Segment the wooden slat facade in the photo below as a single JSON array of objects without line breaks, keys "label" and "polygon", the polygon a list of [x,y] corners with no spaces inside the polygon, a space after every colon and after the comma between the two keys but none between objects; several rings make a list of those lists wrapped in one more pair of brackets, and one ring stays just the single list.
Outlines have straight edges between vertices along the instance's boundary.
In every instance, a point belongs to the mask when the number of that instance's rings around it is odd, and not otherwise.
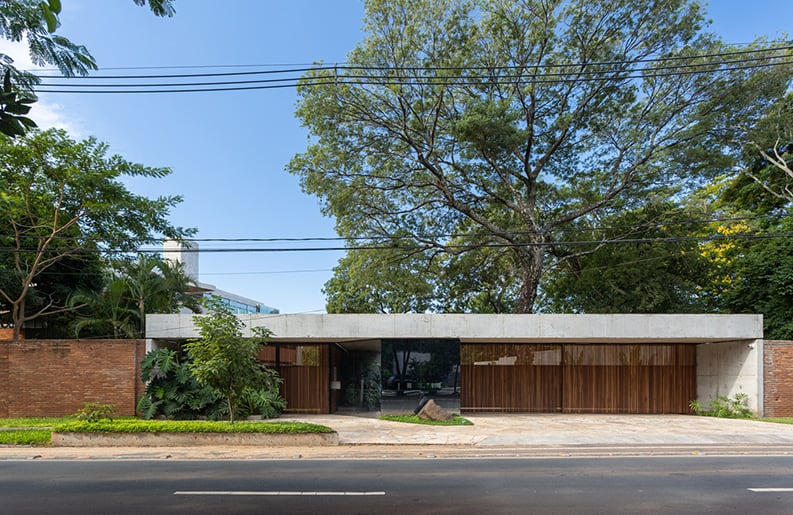
[{"label": "wooden slat facade", "polygon": [[596,345],[461,344],[461,411],[468,411],[606,413],[689,413],[689,401],[696,398],[696,349],[694,345],[676,344]]},{"label": "wooden slat facade", "polygon": [[519,344],[460,344],[461,376],[460,408],[465,411],[534,412],[552,412],[561,410],[561,355],[560,346]]},{"label": "wooden slat facade", "polygon": [[329,375],[329,347],[324,344],[309,344],[305,345],[283,344],[278,344],[277,359],[277,367],[283,380],[281,387],[281,394],[288,403],[284,413],[330,413]]}]

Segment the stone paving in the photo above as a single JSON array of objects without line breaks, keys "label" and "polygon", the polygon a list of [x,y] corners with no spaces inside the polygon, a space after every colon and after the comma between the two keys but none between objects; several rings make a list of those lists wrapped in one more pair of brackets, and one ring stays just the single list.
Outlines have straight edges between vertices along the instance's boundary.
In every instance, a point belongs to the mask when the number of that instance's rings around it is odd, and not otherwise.
[{"label": "stone paving", "polygon": [[98,448],[0,447],[0,460],[65,459],[391,459],[510,457],[558,457],[770,454],[793,454],[793,425],[754,421],[675,415],[497,414],[466,415],[474,426],[429,426],[383,421],[372,416],[328,415],[283,416],[281,420],[294,420],[328,425],[338,432],[340,445],[336,447],[271,448],[218,446],[145,448],[125,447]]},{"label": "stone paving", "polygon": [[782,445],[793,446],[793,425],[777,424],[765,422],[679,415],[601,415],[579,414],[465,414],[474,426],[430,426],[390,422],[371,417],[361,417],[342,415],[309,415],[282,419],[317,423],[334,428],[338,432],[341,445],[470,445],[480,447],[506,446],[511,447],[529,446],[624,445]]}]

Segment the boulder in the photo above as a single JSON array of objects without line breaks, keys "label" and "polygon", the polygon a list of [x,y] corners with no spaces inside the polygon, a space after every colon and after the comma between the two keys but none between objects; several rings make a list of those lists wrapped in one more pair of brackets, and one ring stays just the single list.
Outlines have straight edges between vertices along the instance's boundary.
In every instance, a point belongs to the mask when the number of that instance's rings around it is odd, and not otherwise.
[{"label": "boulder", "polygon": [[443,408],[436,404],[434,400],[430,399],[421,409],[418,414],[418,417],[425,420],[451,420],[453,415]]}]

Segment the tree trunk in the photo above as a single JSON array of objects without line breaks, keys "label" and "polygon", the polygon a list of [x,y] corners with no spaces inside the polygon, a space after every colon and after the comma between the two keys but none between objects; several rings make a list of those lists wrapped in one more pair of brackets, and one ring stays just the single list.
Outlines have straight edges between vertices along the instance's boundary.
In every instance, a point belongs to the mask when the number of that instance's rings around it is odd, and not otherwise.
[{"label": "tree trunk", "polygon": [[13,332],[12,339],[18,342],[21,338],[21,331],[24,323],[25,303],[24,295],[19,301],[12,304],[12,316]]},{"label": "tree trunk", "polygon": [[544,251],[544,247],[540,245],[518,249],[518,254],[520,267],[521,283],[516,306],[515,313],[522,314],[526,314],[533,313],[543,269]]}]

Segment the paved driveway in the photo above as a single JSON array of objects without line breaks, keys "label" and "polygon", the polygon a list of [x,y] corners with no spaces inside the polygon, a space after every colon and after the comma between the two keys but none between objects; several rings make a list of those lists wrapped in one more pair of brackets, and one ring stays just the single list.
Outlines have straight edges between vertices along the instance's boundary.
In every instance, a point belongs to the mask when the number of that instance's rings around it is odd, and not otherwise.
[{"label": "paved driveway", "polygon": [[624,445],[637,446],[718,445],[756,446],[793,446],[793,425],[754,421],[678,415],[505,414],[464,415],[473,422],[474,426],[427,426],[384,421],[375,418],[344,415],[319,415],[285,416],[280,420],[298,420],[326,425],[338,430],[341,445],[416,444],[474,445],[479,447],[564,446],[615,446]]}]

